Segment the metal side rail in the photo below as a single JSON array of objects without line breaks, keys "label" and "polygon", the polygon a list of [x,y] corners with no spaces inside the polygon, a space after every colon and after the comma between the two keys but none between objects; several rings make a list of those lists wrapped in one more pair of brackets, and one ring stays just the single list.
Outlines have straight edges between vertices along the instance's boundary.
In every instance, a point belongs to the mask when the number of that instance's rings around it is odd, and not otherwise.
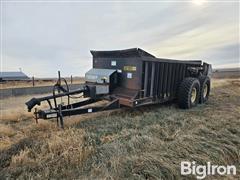
[{"label": "metal side rail", "polygon": [[78,89],[74,91],[66,92],[58,94],[54,95],[56,94],[48,96],[39,98],[33,98],[24,104],[28,105],[27,106],[29,112],[31,111],[34,106],[39,105],[40,105],[42,101],[46,101],[48,102],[50,107],[52,108],[52,105],[51,105],[49,100],[61,97],[72,95],[83,93],[87,93],[90,92],[89,88],[88,86],[84,86],[82,89]]},{"label": "metal side rail", "polygon": [[68,116],[78,115],[82,114],[91,113],[102,111],[104,111],[116,109],[120,108],[119,100],[118,99],[114,99],[104,106],[83,107],[81,106],[90,105],[93,103],[100,101],[101,100],[88,99],[88,100],[80,102],[65,106],[59,105],[57,109],[56,108],[52,109],[43,110],[35,111],[36,122],[38,122],[38,119],[50,119],[57,118],[57,123],[59,126],[59,119],[61,128],[64,128],[63,119],[63,117]]}]

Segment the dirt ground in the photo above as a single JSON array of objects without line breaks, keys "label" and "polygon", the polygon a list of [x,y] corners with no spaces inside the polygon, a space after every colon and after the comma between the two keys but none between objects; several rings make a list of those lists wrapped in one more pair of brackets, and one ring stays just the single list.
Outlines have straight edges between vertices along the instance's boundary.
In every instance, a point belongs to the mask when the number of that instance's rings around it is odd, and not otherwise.
[{"label": "dirt ground", "polygon": [[65,130],[58,129],[56,122],[42,120],[36,125],[31,113],[28,113],[24,104],[30,97],[20,97],[1,100],[0,105],[0,179],[16,178],[21,179],[115,179],[193,179],[195,176],[180,176],[180,161],[194,161],[198,164],[206,164],[209,160],[212,164],[225,165],[235,165],[237,169],[237,176],[209,176],[205,179],[240,179],[240,79],[212,79],[212,89],[209,101],[204,105],[200,105],[189,110],[179,109],[175,103],[151,106],[134,109],[124,109],[65,118]]}]

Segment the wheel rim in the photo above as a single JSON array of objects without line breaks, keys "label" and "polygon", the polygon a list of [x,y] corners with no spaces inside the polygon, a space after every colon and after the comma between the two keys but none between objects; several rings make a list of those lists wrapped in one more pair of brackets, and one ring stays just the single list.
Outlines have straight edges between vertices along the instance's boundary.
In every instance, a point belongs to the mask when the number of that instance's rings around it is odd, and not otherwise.
[{"label": "wheel rim", "polygon": [[207,84],[204,84],[203,91],[203,98],[206,98],[208,90],[208,88]]},{"label": "wheel rim", "polygon": [[191,96],[191,103],[194,103],[196,101],[197,93],[197,89],[195,87],[192,89]]}]

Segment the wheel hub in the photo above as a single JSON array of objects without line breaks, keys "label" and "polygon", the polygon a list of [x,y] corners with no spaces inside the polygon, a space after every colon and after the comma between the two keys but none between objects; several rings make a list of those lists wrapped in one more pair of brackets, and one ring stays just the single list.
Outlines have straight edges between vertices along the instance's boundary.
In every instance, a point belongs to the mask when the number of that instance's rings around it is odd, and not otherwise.
[{"label": "wheel hub", "polygon": [[191,103],[194,103],[196,101],[197,93],[197,89],[195,87],[192,89],[191,96]]},{"label": "wheel hub", "polygon": [[206,83],[203,88],[203,98],[206,98],[208,90],[208,87]]}]

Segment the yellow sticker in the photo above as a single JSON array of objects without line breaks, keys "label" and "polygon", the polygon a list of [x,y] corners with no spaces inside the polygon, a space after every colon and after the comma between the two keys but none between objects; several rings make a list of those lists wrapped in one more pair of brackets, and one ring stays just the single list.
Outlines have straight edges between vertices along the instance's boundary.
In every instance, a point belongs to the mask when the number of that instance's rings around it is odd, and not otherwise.
[{"label": "yellow sticker", "polygon": [[123,70],[124,68],[124,71],[136,71],[136,66],[124,66]]}]

